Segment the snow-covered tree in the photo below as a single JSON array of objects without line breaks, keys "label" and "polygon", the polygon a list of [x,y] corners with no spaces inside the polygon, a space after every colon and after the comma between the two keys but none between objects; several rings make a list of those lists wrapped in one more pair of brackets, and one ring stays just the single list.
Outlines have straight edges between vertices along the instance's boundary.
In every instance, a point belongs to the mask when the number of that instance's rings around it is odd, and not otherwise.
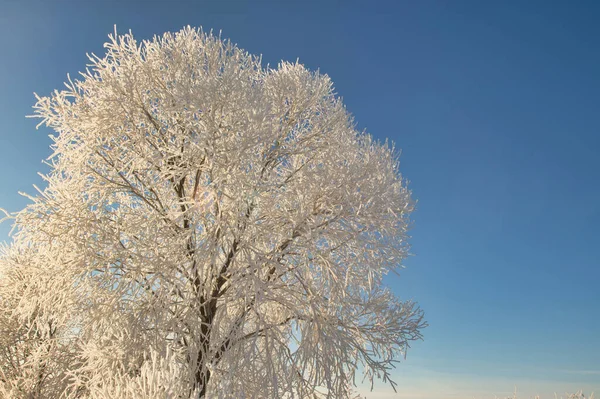
[{"label": "snow-covered tree", "polygon": [[16,234],[0,258],[0,395],[17,398],[350,398],[357,374],[391,383],[390,369],[425,326],[420,309],[410,301],[400,302],[381,282],[386,273],[397,270],[408,251],[407,230],[413,202],[399,171],[394,149],[358,131],[326,75],[311,72],[299,64],[281,63],[277,68],[263,67],[260,59],[213,35],[189,28],[139,43],[130,34],[109,36],[105,57],[90,56],[91,65],[78,81],[67,80],[66,89],[38,99],[34,114],[55,131],[46,188],[30,198],[33,203],[14,215]]}]

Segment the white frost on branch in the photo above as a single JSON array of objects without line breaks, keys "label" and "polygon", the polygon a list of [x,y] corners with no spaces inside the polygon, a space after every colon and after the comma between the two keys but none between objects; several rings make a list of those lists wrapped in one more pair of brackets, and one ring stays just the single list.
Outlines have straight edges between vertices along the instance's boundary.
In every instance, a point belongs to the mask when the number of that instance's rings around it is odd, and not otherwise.
[{"label": "white frost on branch", "polygon": [[138,44],[131,34],[110,36],[105,57],[90,56],[91,65],[78,81],[69,80],[66,89],[38,99],[34,115],[55,131],[47,188],[31,199],[33,203],[14,215],[17,231],[10,247],[4,248],[0,261],[0,392],[15,398],[352,398],[356,372],[363,369],[367,379],[392,383],[390,370],[425,326],[421,311],[411,302],[401,302],[381,284],[383,275],[398,268],[408,252],[407,233],[413,202],[401,176],[393,148],[356,131],[328,76],[308,71],[301,64],[281,63],[276,69],[262,67],[260,59],[211,34],[190,28]]}]

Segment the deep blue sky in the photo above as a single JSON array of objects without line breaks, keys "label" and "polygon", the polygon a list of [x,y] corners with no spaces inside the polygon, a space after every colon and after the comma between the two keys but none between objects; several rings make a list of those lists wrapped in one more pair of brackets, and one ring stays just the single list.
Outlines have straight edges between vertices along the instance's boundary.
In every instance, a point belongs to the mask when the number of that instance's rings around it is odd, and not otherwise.
[{"label": "deep blue sky", "polygon": [[[146,2],[124,1],[0,1],[0,206],[14,212],[28,203],[16,191],[34,192],[32,184],[42,185],[35,172],[46,170],[39,161],[49,155],[47,130],[34,131],[36,120],[25,119],[34,103],[33,91],[45,96],[86,66],[86,52],[103,53],[102,45],[115,24],[121,33],[131,29],[139,40],[189,25],[223,31],[223,36],[274,65],[281,59],[300,62],[330,75],[360,127],[381,139],[390,138],[402,149],[401,168],[419,202],[414,218],[413,253],[401,275],[387,280],[401,298],[415,298],[425,310],[430,326],[397,371],[400,396],[383,387],[372,398],[398,397],[436,399],[467,397],[492,397],[512,390],[516,384],[523,394],[561,392],[579,387],[600,392],[600,193],[600,3],[592,1],[409,1],[377,2],[329,1]],[[10,225],[0,224],[0,240],[6,238]]]}]

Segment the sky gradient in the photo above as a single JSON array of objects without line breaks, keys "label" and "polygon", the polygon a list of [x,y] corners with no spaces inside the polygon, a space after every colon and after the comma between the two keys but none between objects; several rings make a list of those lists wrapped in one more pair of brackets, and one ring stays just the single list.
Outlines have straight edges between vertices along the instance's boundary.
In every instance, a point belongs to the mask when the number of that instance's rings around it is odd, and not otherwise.
[{"label": "sky gradient", "polygon": [[[131,30],[136,38],[144,39],[189,25],[218,31],[249,52],[262,55],[266,64],[295,60],[329,75],[358,125],[379,139],[391,139],[401,151],[401,169],[418,201],[412,233],[412,253],[399,277],[391,276],[386,281],[401,298],[419,301],[430,326],[396,371],[399,394],[380,384],[368,398],[391,399],[491,398],[512,393],[516,385],[523,398],[538,393],[550,398],[569,390],[600,391],[600,257],[597,249],[600,245],[600,23],[600,4],[592,1],[404,1],[376,2],[330,1],[189,1],[105,1],[89,2],[0,0],[0,119],[0,207],[15,212],[28,203],[17,191],[34,192],[31,184],[43,185],[36,173],[48,171],[41,161],[50,155],[48,129],[35,130],[36,120],[25,119],[35,101],[32,92],[46,95],[87,66],[86,52],[103,55],[102,45],[116,23],[119,32]],[[0,240],[8,240],[9,223],[0,224]]]}]

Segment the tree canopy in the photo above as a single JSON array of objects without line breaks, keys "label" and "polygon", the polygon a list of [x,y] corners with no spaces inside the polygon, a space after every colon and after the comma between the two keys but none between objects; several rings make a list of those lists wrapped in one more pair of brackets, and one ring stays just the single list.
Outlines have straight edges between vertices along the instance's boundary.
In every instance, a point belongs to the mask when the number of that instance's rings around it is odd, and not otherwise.
[{"label": "tree canopy", "polygon": [[0,257],[0,395],[16,398],[351,398],[357,373],[392,384],[390,369],[425,327],[421,311],[412,301],[401,302],[381,281],[388,272],[398,270],[408,253],[407,232],[414,203],[400,171],[394,148],[358,131],[327,76],[310,71],[300,64],[281,62],[276,68],[264,67],[259,59],[218,36],[197,29],[188,28],[138,43],[131,34],[109,36],[104,57],[90,56],[91,64],[78,80],[67,80],[66,89],[38,99],[34,114],[55,132],[46,187],[30,198],[32,203],[14,215],[16,234]]}]

